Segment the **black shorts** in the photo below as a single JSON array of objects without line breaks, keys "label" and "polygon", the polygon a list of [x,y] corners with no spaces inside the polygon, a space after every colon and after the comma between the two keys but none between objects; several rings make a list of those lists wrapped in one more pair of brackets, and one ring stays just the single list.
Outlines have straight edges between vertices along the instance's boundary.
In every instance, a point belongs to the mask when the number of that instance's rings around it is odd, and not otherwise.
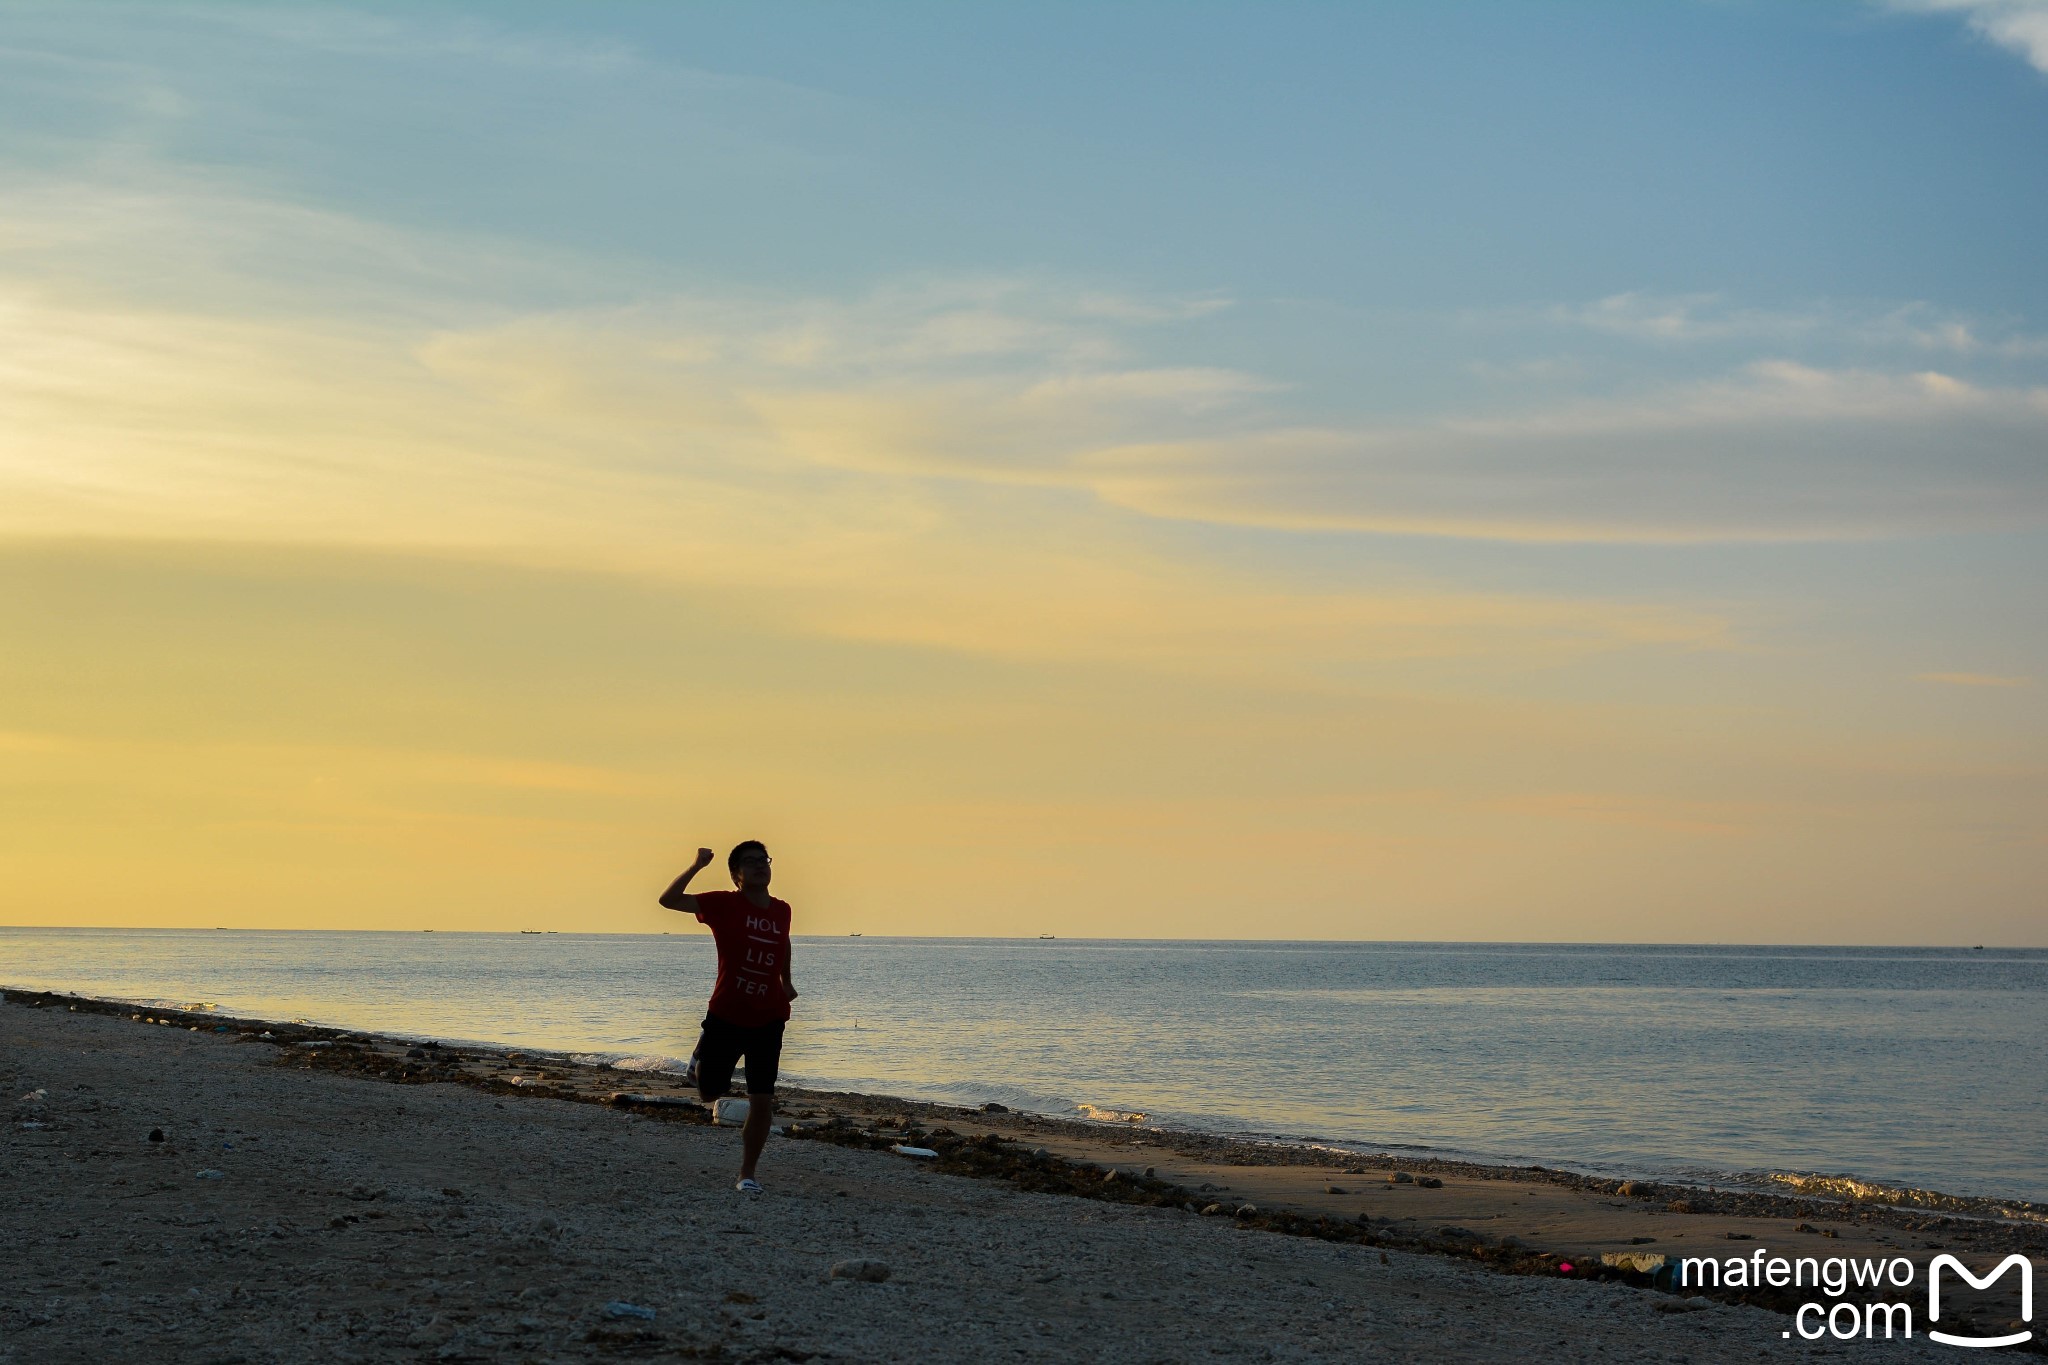
[{"label": "black shorts", "polygon": [[728,1092],[736,1064],[744,1056],[747,1094],[773,1095],[777,1079],[785,1023],[780,1020],[754,1027],[739,1026],[712,1014],[705,1015],[697,1051],[699,1095],[706,1103]]}]

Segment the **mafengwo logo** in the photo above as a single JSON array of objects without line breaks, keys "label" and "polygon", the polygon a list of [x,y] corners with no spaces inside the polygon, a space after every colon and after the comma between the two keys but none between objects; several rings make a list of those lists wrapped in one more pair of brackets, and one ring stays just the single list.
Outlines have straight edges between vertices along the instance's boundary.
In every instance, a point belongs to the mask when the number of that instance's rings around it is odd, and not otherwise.
[{"label": "mafengwo logo", "polygon": [[[1829,1336],[1838,1341],[1909,1338],[1915,1335],[1913,1302],[1856,1301],[1847,1295],[1858,1289],[1881,1295],[1888,1290],[1911,1290],[1919,1271],[1909,1259],[1775,1257],[1759,1246],[1747,1257],[1681,1259],[1676,1283],[1682,1288],[1813,1288],[1833,1302],[1816,1300],[1801,1304],[1794,1314],[1794,1327],[1781,1335],[1813,1341]],[[1953,1254],[1941,1253],[1927,1265],[1927,1338],[1945,1345],[1970,1348],[1993,1348],[2020,1345],[2032,1340],[2033,1267],[2027,1256],[2013,1252],[1981,1278]],[[1945,1273],[1954,1309],[1957,1278],[1977,1292],[1992,1290],[2010,1270],[2017,1273],[2020,1314],[2011,1331],[1991,1336],[1941,1330]],[[1952,1324],[1961,1314],[1950,1312]]]},{"label": "mafengwo logo", "polygon": [[1929,1323],[1928,1337],[1949,1345],[1969,1347],[1998,1347],[2026,1343],[2033,1336],[2030,1328],[1998,1337],[1985,1338],[1950,1334],[1936,1329],[1931,1325],[1941,1318],[1942,1271],[1949,1268],[1976,1290],[1987,1290],[2010,1269],[2017,1269],[2020,1285],[2021,1320],[2030,1324],[2033,1317],[2033,1269],[2029,1259],[2017,1252],[2009,1256],[1987,1275],[1980,1278],[1954,1256],[1944,1253],[1934,1258],[1928,1268]]}]

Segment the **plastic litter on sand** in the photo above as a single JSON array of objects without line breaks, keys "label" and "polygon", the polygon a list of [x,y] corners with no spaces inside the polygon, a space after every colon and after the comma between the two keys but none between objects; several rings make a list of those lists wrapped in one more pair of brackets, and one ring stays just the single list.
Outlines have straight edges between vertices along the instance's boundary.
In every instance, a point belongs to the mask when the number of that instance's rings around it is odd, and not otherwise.
[{"label": "plastic litter on sand", "polygon": [[607,1316],[616,1319],[635,1319],[651,1321],[657,1317],[657,1309],[633,1304],[623,1301],[611,1301],[606,1304],[604,1310]]}]

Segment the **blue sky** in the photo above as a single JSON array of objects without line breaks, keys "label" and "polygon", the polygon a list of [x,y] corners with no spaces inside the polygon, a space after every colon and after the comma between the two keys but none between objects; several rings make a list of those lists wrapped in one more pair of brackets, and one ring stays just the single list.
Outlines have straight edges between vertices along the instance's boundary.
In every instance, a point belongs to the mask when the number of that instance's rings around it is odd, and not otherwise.
[{"label": "blue sky", "polygon": [[[1425,789],[1446,804],[1428,828],[1331,819],[1319,856],[1351,860],[1290,931],[1404,937],[1447,906],[1505,934],[1499,887],[1442,891],[1446,858],[1519,865],[1559,903],[1603,907],[1578,936],[1629,936],[1628,904],[1657,868],[1729,867],[1724,833],[1772,829],[1783,844],[1714,894],[1769,902],[1737,937],[1927,934],[1924,891],[1881,869],[1907,851],[2009,940],[2035,911],[2048,839],[2048,610],[2039,591],[2048,541],[2048,5],[2031,0],[1662,0],[1648,4],[1264,5],[0,5],[0,381],[17,414],[0,469],[0,544],[74,621],[123,619],[139,553],[195,579],[180,603],[260,657],[284,627],[261,607],[320,564],[335,638],[356,637],[399,563],[494,563],[513,598],[540,572],[607,575],[750,621],[725,647],[817,676],[870,678],[883,733],[947,695],[965,714],[1023,697],[1048,736],[1167,688],[1217,691],[1124,756],[1164,773],[1207,737],[1303,708],[1428,715],[1397,744],[1399,779],[1313,728],[1201,770],[1222,790],[1283,793],[1303,780],[1362,809]],[[1179,865],[1244,811],[1162,814],[1090,758],[1045,787],[1029,828],[1072,855],[1057,895],[1087,899],[1100,821],[1133,820],[1155,869]],[[83,715],[61,684],[99,637],[82,635],[1,677],[27,753],[61,753],[151,706],[116,690]],[[622,750],[555,705],[561,682],[465,742],[463,762],[615,764]],[[196,681],[188,714],[226,808],[278,799],[226,739],[235,707]],[[987,735],[924,775],[939,786],[1032,766],[1047,740]],[[364,802],[293,825],[298,857],[335,858],[380,819]],[[393,716],[453,707],[476,679],[390,669]],[[1635,828],[1706,840],[1679,852],[1597,840],[1561,854],[1543,822],[1585,818],[1621,841]],[[1015,883],[1028,846],[959,830],[963,875]],[[299,677],[297,721],[264,742],[326,745],[335,702]],[[640,774],[610,825],[652,829],[684,796]],[[822,684],[761,721],[798,729],[837,704]],[[1356,909],[1377,877],[1433,910]],[[1431,764],[1457,734],[1499,736],[1485,757]],[[67,838],[134,795],[87,792]],[[361,743],[362,782],[416,781]],[[395,612],[384,643],[453,628]],[[792,753],[781,772],[823,790],[839,780]],[[645,669],[618,637],[599,676]],[[225,580],[190,554],[254,556]],[[847,854],[833,892],[848,897],[867,863]],[[1876,894],[1892,907],[1867,931],[1853,908]],[[1607,757],[1557,737],[1613,733]],[[1674,904],[1705,896],[1671,871]]]}]

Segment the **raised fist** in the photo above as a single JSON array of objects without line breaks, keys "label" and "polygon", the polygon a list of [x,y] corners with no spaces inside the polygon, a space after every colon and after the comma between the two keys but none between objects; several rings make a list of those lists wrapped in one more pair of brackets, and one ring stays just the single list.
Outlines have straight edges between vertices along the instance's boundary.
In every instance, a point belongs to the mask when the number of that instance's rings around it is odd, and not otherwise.
[{"label": "raised fist", "polygon": [[695,866],[701,868],[710,865],[715,857],[714,852],[711,848],[705,847],[698,850]]}]

